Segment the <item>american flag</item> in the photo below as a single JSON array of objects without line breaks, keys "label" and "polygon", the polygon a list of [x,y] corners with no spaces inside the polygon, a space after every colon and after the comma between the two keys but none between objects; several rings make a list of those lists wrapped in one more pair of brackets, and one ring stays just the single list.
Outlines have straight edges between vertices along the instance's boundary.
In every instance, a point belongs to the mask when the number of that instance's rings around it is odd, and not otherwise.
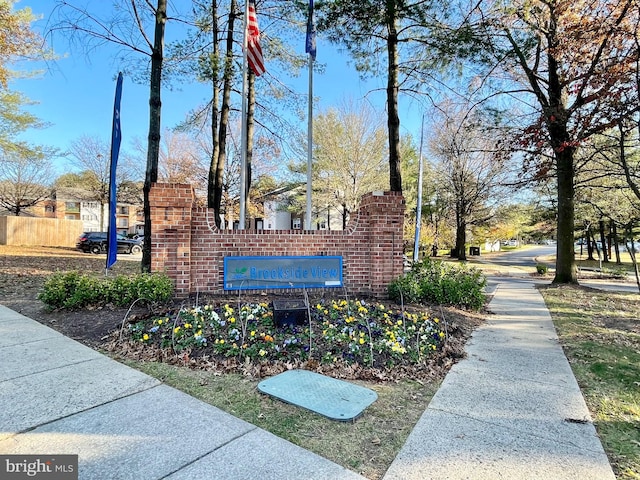
[{"label": "american flag", "polygon": [[248,0],[247,42],[247,57],[249,66],[257,77],[266,72],[261,47],[259,42],[260,38],[260,33],[258,25],[255,4],[255,0]]}]

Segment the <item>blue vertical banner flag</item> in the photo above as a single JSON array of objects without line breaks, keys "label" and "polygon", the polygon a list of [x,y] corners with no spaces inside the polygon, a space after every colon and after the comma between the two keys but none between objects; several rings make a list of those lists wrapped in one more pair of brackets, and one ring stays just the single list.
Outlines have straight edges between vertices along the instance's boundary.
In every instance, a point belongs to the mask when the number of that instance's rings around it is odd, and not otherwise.
[{"label": "blue vertical banner flag", "polygon": [[117,207],[116,194],[116,172],[121,140],[120,107],[122,91],[123,75],[119,72],[117,80],[114,104],[112,130],[110,164],[109,203],[108,245],[106,265],[107,271],[117,261],[117,235],[116,212]]},{"label": "blue vertical banner flag", "polygon": [[316,58],[316,29],[314,15],[314,0],[309,0],[309,7],[306,38],[305,52],[310,54],[314,62]]}]

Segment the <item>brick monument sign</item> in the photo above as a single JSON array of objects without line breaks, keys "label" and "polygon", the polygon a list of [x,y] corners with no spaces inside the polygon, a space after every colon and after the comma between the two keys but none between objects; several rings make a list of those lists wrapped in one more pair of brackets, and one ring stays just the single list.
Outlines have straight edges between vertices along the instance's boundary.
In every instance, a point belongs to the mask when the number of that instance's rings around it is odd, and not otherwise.
[{"label": "brick monument sign", "polygon": [[[349,293],[381,298],[386,297],[388,284],[403,273],[403,237],[404,199],[399,192],[376,192],[365,195],[361,200],[358,211],[352,214],[346,229],[339,231],[313,230],[222,230],[216,228],[212,209],[196,207],[193,187],[183,184],[153,184],[150,194],[152,233],[152,272],[165,272],[173,279],[177,296],[185,297],[197,293],[222,294],[229,292],[225,287],[225,258],[254,257],[325,257],[340,258],[342,267],[340,282]],[[265,291],[276,293],[282,290],[274,287]]]}]

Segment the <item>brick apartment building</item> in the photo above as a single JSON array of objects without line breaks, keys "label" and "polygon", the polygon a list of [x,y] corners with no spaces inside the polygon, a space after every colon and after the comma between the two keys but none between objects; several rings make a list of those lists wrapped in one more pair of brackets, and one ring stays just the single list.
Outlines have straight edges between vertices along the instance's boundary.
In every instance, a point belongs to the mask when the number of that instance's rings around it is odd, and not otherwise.
[{"label": "brick apartment building", "polygon": [[[84,231],[107,231],[109,208],[108,203],[103,204],[95,199],[95,195],[85,190],[73,188],[62,188],[53,192],[51,196],[27,210],[36,217],[76,220],[82,221]],[[131,234],[142,233],[143,218],[141,206],[125,203],[117,203],[116,222],[118,232],[124,234]]]}]

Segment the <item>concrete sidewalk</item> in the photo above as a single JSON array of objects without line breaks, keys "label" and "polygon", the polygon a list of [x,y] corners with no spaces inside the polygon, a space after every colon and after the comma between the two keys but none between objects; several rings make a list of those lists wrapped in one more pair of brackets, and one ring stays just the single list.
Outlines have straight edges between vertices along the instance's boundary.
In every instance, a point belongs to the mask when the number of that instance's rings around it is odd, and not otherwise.
[{"label": "concrete sidewalk", "polygon": [[363,479],[359,475],[179,391],[162,384],[157,380],[114,361],[44,326],[0,305],[0,454],[79,454],[79,479],[112,480],[183,479],[187,480],[238,479]]},{"label": "concrete sidewalk", "polygon": [[540,294],[529,279],[500,279],[489,307],[493,315],[474,334],[467,347],[468,357],[453,367],[385,476],[383,480],[466,479],[615,480],[614,475],[596,432],[578,385],[560,345],[549,313]]},{"label": "concrete sidewalk", "polygon": [[[80,479],[261,479],[355,479],[363,477],[114,361],[26,317],[0,306],[0,454],[79,454]],[[468,357],[453,367],[385,476],[384,480],[473,479],[615,480],[595,430],[579,389],[560,346],[548,312],[541,297],[528,279],[499,279],[490,308],[494,314],[474,334],[467,348]]]}]

